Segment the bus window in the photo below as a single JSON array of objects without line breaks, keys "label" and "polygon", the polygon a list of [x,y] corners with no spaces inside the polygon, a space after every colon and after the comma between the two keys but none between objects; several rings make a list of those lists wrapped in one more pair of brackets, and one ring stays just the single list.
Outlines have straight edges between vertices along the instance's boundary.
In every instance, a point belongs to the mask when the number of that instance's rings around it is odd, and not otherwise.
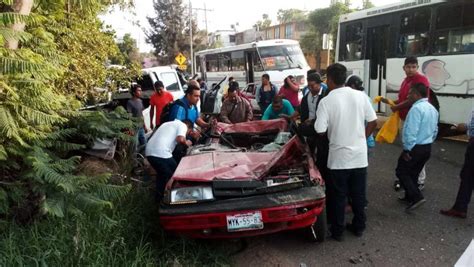
[{"label": "bus window", "polygon": [[244,52],[242,51],[231,52],[231,70],[234,71],[244,71],[245,69],[245,67]]},{"label": "bus window", "polygon": [[346,26],[345,35],[344,56],[344,60],[349,61],[359,60],[362,59],[362,23],[356,23],[351,25]]},{"label": "bus window", "polygon": [[218,63],[217,56],[215,55],[206,55],[206,71],[211,72],[217,72],[218,70]]},{"label": "bus window", "polygon": [[307,63],[303,53],[299,45],[288,45],[286,46],[276,46],[262,47],[258,48],[262,61],[265,70],[280,70],[294,68],[302,68],[307,67]]},{"label": "bus window", "polygon": [[431,18],[431,11],[427,9],[425,10],[421,10],[405,13],[401,15],[400,20],[400,34],[398,43],[397,48],[397,52],[399,56],[417,55],[425,55],[428,51],[428,45],[430,24]]},{"label": "bus window", "polygon": [[436,29],[433,49],[433,53],[437,54],[452,53],[474,52],[474,20],[472,14],[474,11],[474,4],[467,4],[463,5],[457,5],[438,8],[437,12]]},{"label": "bus window", "polygon": [[231,59],[230,53],[220,53],[222,54],[218,54],[218,59],[219,71],[230,71],[231,69],[231,63],[230,59]]}]

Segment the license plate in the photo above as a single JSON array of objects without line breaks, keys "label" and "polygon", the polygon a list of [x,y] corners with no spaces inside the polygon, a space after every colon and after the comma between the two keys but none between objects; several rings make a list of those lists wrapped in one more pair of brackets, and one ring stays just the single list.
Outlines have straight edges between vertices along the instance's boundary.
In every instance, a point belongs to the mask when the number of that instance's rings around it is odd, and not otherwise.
[{"label": "license plate", "polygon": [[229,215],[226,217],[227,221],[227,228],[229,232],[243,231],[248,230],[252,230],[263,229],[262,213],[259,211],[256,212],[252,212],[241,214]]}]

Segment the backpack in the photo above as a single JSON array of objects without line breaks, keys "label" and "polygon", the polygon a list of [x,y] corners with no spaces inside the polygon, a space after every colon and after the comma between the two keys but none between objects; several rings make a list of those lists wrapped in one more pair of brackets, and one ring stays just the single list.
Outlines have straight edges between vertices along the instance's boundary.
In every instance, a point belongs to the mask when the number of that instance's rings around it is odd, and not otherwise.
[{"label": "backpack", "polygon": [[430,87],[429,89],[429,101],[435,108],[439,113],[440,110],[440,104],[436,94]]},{"label": "backpack", "polygon": [[[188,109],[183,102],[179,99],[176,100],[167,104],[163,109],[160,116],[160,125],[166,122],[172,121],[171,114],[172,109],[174,105],[178,105],[184,108],[186,117],[187,120],[188,116]],[[155,127],[158,128],[158,127],[159,126]]]}]

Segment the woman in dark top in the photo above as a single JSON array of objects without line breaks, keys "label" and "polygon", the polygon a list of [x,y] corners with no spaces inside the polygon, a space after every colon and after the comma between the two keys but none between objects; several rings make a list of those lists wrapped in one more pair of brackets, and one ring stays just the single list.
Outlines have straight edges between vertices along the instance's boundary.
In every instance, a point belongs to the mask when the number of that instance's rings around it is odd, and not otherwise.
[{"label": "woman in dark top", "polygon": [[256,93],[256,98],[262,114],[263,114],[268,106],[272,103],[273,99],[277,92],[277,90],[275,86],[270,82],[270,78],[268,74],[263,74],[262,77],[262,83],[261,87],[259,87]]}]

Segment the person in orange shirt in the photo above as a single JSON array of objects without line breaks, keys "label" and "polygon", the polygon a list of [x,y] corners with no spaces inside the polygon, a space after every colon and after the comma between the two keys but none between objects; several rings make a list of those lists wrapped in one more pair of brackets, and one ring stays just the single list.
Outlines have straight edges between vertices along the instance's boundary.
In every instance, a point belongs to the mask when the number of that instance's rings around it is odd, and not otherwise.
[{"label": "person in orange shirt", "polygon": [[[173,95],[164,89],[164,85],[161,81],[157,81],[154,83],[154,87],[155,93],[151,96],[150,101],[150,127],[152,130],[155,126],[159,126],[161,122],[160,121],[160,117],[163,109],[166,105],[174,100]],[[155,118],[155,120],[152,119]]]}]

